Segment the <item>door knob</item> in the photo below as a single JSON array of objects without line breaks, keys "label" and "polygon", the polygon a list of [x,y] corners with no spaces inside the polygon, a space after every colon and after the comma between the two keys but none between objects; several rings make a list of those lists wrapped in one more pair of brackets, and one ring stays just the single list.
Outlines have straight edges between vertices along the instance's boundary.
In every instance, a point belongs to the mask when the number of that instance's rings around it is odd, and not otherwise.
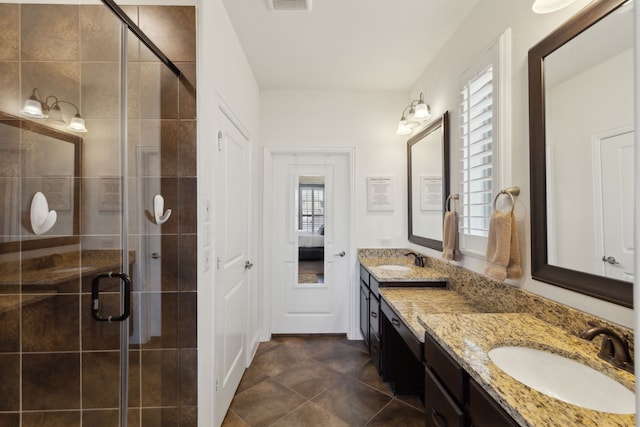
[{"label": "door knob", "polygon": [[612,256],[607,257],[603,256],[601,260],[610,264],[615,265],[620,264],[620,263],[616,261],[616,259]]},{"label": "door knob", "polygon": [[340,253],[335,254],[335,256],[343,257],[347,254],[346,253],[345,251],[341,251]]}]

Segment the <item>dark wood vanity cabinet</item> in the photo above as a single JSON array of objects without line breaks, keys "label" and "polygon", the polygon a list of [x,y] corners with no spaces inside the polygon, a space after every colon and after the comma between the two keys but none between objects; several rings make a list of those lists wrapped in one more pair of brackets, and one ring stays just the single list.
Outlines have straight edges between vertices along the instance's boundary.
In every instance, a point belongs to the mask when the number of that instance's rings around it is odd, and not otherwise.
[{"label": "dark wood vanity cabinet", "polygon": [[[391,383],[393,388],[396,382],[398,387],[396,392],[407,394],[418,393],[422,394],[423,382],[422,361],[422,345],[405,324],[402,329],[403,322],[400,316],[392,315],[393,311],[387,304],[387,318],[389,323],[386,327],[387,333],[385,331],[384,315],[382,309],[384,301],[380,295],[379,288],[390,287],[446,287],[446,281],[430,281],[426,282],[406,281],[379,282],[364,266],[360,265],[360,329],[363,339],[368,347],[372,362],[377,369],[378,373],[386,382],[394,375],[404,375],[402,374],[391,374],[395,368],[386,367],[397,363],[394,361],[401,360],[396,364],[405,366],[405,356],[412,359],[408,363],[413,366],[419,366],[417,377],[412,375],[410,381],[399,380]],[[386,334],[393,335],[392,342],[385,343]],[[409,350],[404,348],[409,346]]]},{"label": "dark wood vanity cabinet", "polygon": [[424,371],[422,363],[422,343],[416,338],[400,316],[396,314],[384,298],[381,301],[382,321],[381,325],[382,329],[382,376],[384,381],[389,383],[394,393],[404,395],[417,395],[423,398],[424,388]]},{"label": "dark wood vanity cabinet", "polygon": [[468,375],[465,371],[429,334],[425,334],[424,353],[425,420],[428,427],[440,427],[444,426],[453,427],[517,427],[518,425],[483,389],[479,384]]},{"label": "dark wood vanity cabinet", "polygon": [[369,350],[372,362],[380,375],[381,369],[381,348],[380,325],[380,313],[379,282],[374,278],[370,274],[362,265],[360,268],[360,330],[363,338]]}]

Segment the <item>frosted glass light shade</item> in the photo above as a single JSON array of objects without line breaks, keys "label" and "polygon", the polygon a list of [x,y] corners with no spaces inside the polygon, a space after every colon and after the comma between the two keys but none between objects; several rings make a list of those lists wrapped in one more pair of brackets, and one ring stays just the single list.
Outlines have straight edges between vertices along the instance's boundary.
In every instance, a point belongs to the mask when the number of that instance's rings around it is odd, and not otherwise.
[{"label": "frosted glass light shade", "polygon": [[431,116],[429,108],[425,103],[418,103],[415,108],[415,112],[413,116],[413,119],[421,121],[429,119]]},{"label": "frosted glass light shade", "polygon": [[34,118],[44,118],[45,116],[43,113],[42,106],[41,102],[32,97],[26,101],[21,113],[27,116]]},{"label": "frosted glass light shade", "polygon": [[411,128],[408,127],[407,124],[406,120],[401,120],[399,123],[396,133],[396,134],[401,135],[406,135],[411,133]]},{"label": "frosted glass light shade", "polygon": [[72,118],[67,128],[68,129],[75,132],[79,132],[83,133],[87,132],[84,119],[78,114],[76,114],[76,116]]},{"label": "frosted glass light shade", "polygon": [[535,0],[534,4],[532,5],[532,9],[535,13],[542,14],[554,12],[572,4],[576,0]]}]

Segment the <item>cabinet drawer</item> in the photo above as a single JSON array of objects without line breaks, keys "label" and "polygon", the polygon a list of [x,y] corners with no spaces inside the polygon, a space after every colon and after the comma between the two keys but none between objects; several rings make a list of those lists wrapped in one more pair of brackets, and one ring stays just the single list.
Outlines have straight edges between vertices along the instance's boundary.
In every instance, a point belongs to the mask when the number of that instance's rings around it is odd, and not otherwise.
[{"label": "cabinet drawer", "polygon": [[421,361],[423,356],[423,346],[419,340],[415,337],[411,331],[402,320],[400,316],[397,315],[383,298],[380,303],[382,311],[406,344],[418,361]]},{"label": "cabinet drawer", "polygon": [[429,368],[425,368],[425,418],[427,427],[463,427],[465,419],[463,411],[458,406],[456,402],[450,397],[445,389],[435,377]]},{"label": "cabinet drawer", "polygon": [[366,268],[361,265],[360,266],[360,278],[368,287],[369,285],[369,278],[370,274]]},{"label": "cabinet drawer", "polygon": [[518,425],[486,392],[475,380],[470,379],[469,384],[469,395],[466,409],[469,415],[471,422],[474,427],[517,427]]},{"label": "cabinet drawer", "polygon": [[372,336],[373,335],[380,336],[380,304],[378,299],[370,292],[369,305],[369,323]]},{"label": "cabinet drawer", "polygon": [[464,400],[464,384],[465,372],[461,366],[453,359],[446,352],[429,334],[425,334],[424,355],[424,359],[427,366],[431,368],[437,377],[449,391],[454,398],[461,404]]}]

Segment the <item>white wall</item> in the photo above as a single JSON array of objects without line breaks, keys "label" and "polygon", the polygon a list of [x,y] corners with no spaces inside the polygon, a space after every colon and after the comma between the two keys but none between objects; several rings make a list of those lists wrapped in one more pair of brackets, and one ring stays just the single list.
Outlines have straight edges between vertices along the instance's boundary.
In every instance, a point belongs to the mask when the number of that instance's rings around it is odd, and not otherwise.
[{"label": "white wall", "polygon": [[[452,111],[451,129],[452,153],[452,190],[458,187],[457,143],[458,77],[508,28],[512,29],[511,49],[512,89],[511,157],[512,177],[503,186],[518,185],[521,189],[516,210],[519,222],[520,245],[523,264],[523,278],[510,283],[535,293],[626,326],[631,326],[633,322],[633,310],[628,309],[540,282],[531,279],[530,251],[529,178],[528,88],[527,51],[563,22],[587,4],[589,0],[580,0],[564,10],[544,15],[535,15],[530,8],[532,1],[481,0],[476,7],[412,87],[411,94],[423,91],[427,102],[431,104],[433,113],[437,115],[446,110]],[[484,269],[484,260],[466,255],[460,264],[467,269],[481,273]],[[439,256],[439,252],[431,252],[434,256]]]},{"label": "white wall", "polygon": [[[391,91],[374,92],[370,91],[286,90],[262,90],[261,95],[261,145],[265,147],[279,146],[292,147],[355,147],[356,153],[356,244],[359,248],[381,246],[381,239],[390,239],[388,246],[401,247],[406,246],[407,228],[406,137],[397,136],[395,132],[402,110],[407,105],[407,93]],[[366,204],[366,180],[367,176],[393,176],[393,191],[395,207],[392,212],[368,212]],[[255,152],[255,158],[262,154]]]}]

